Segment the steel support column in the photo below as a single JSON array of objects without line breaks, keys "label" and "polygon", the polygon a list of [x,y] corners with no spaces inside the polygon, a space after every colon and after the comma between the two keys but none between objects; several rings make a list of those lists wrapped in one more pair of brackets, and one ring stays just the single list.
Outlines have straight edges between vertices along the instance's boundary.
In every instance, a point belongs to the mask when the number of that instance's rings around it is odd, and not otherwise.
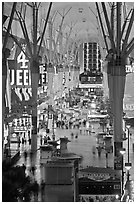
[{"label": "steel support column", "polygon": [[119,150],[122,146],[123,130],[122,124],[123,110],[123,104],[124,92],[126,75],[125,70],[125,66],[116,66],[118,65],[112,66],[109,62],[108,67],[109,73],[108,82],[110,94],[110,101],[112,101],[112,108],[114,127],[114,155],[117,156],[118,156],[119,152]]},{"label": "steel support column", "polygon": [[52,26],[52,22],[50,19],[49,24],[49,61],[52,62],[52,38],[53,40],[52,34],[52,30],[53,24]]},{"label": "steel support column", "polygon": [[113,90],[112,92],[113,88],[113,79],[109,72],[109,70],[107,70],[107,77],[108,81],[109,95],[109,99],[111,108],[112,118],[113,116],[113,112],[114,114],[113,107]]},{"label": "steel support column", "polygon": [[116,29],[117,33],[116,35],[117,37],[116,42],[117,40],[116,44],[117,52],[117,56],[120,56],[121,44],[121,3],[119,2],[117,2],[117,15],[116,13],[117,19],[117,31]]},{"label": "steel support column", "polygon": [[[49,107],[52,107],[54,104],[54,93],[53,95],[54,91],[53,93],[53,87],[54,73],[54,66],[51,64],[49,64],[47,70],[48,84],[48,89],[47,93],[49,97]],[[53,117],[49,118],[48,119],[48,129],[53,130],[54,127],[52,126],[55,125],[51,123],[53,123]]]},{"label": "steel support column", "polygon": [[31,79],[32,95],[32,131],[31,144],[31,148],[32,152],[35,152],[37,149],[37,90],[39,79],[39,61],[38,59],[35,61],[32,60],[30,63],[31,75]]}]

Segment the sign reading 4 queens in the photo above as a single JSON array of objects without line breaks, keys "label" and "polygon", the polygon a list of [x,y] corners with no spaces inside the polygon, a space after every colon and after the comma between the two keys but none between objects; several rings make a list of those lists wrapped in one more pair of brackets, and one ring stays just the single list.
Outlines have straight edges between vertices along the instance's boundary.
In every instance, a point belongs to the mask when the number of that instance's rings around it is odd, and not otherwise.
[{"label": "sign reading 4 queens", "polygon": [[15,55],[14,59],[10,60],[9,58],[8,62],[10,75],[10,79],[11,87],[18,88],[30,88],[31,86],[31,82],[30,67],[30,63],[28,59],[24,53],[25,52],[27,52],[27,49],[25,44],[22,44],[22,50],[23,48],[24,52],[18,47],[16,49]]}]

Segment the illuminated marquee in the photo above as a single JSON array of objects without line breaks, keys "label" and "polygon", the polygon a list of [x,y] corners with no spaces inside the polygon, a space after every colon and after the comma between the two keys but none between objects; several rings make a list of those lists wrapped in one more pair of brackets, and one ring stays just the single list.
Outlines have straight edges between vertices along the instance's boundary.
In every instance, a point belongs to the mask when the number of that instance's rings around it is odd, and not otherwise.
[{"label": "illuminated marquee", "polygon": [[120,196],[118,195],[96,195],[98,196],[94,195],[80,195],[79,198],[79,202],[120,202]]},{"label": "illuminated marquee", "polygon": [[30,71],[28,70],[11,70],[10,72],[11,86],[19,87],[26,86],[24,87],[29,87],[31,86],[31,82]]},{"label": "illuminated marquee", "polygon": [[47,72],[47,64],[43,64],[39,66],[40,72],[39,82],[39,86],[46,85],[47,79],[46,80]]},{"label": "illuminated marquee", "polygon": [[133,65],[126,65],[126,73],[133,73],[134,71],[134,63],[131,64]]},{"label": "illuminated marquee", "polygon": [[[106,180],[110,178],[110,175],[107,173],[90,173],[87,175],[88,179],[93,179],[91,180],[99,181]],[[86,174],[85,175],[86,177]]]},{"label": "illuminated marquee", "polygon": [[[21,53],[17,53],[17,55],[14,60],[8,60],[9,67],[10,79],[10,83],[12,87],[25,88],[31,87],[31,82],[30,67],[30,63],[23,51],[19,52]],[[26,51],[26,46],[24,45],[22,45],[23,50]]]}]

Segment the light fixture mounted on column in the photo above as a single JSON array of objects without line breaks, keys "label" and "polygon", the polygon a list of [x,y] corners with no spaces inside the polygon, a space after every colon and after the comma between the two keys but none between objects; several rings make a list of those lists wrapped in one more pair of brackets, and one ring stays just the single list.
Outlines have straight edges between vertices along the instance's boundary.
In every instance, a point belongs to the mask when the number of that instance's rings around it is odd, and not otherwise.
[{"label": "light fixture mounted on column", "polygon": [[128,124],[129,125],[126,125],[127,130],[128,129],[132,126]]},{"label": "light fixture mounted on column", "polygon": [[120,148],[120,152],[123,156],[125,154],[126,150],[127,149],[123,148],[121,150]]},{"label": "light fixture mounted on column", "polygon": [[131,163],[125,163],[125,168],[129,171],[131,169],[132,165]]}]

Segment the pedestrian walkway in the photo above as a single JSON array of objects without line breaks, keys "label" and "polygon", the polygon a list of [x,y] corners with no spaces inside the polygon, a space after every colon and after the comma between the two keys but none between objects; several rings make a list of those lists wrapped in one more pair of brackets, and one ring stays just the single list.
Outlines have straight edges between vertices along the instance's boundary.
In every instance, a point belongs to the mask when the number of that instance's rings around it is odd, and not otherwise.
[{"label": "pedestrian walkway", "polygon": [[[40,160],[39,141],[39,137],[37,141],[38,142],[37,147],[38,147],[36,152],[32,155],[31,154],[31,145],[30,147],[29,143],[23,144],[20,145],[20,158],[16,164],[20,166],[25,165],[26,169],[25,171],[26,175],[30,177],[31,182],[33,183],[37,182],[39,188],[40,188],[41,182],[40,164]],[[37,195],[37,193],[31,195],[31,202],[34,202],[41,201],[41,194],[39,190]]]},{"label": "pedestrian walkway", "polygon": [[[58,137],[62,137],[67,136],[70,141],[68,144],[68,151],[71,152],[75,153],[82,157],[83,157],[82,163],[81,166],[85,168],[85,167],[89,166],[106,167],[106,155],[104,150],[102,150],[101,155],[101,157],[98,157],[98,152],[96,148],[97,144],[96,137],[97,132],[100,132],[101,130],[102,129],[97,129],[97,124],[96,126],[95,133],[87,134],[86,132],[81,134],[80,135],[80,130],[76,128],[74,129],[57,129],[56,134],[56,139],[60,138]],[[109,154],[108,155],[108,165],[109,167],[113,167],[113,154],[111,153]],[[95,146],[95,155],[92,153]],[[75,137],[78,133],[78,138],[75,138]],[[71,136],[71,133],[73,133],[73,136]],[[94,127],[95,129],[95,124]]]},{"label": "pedestrian walkway", "polygon": [[[26,145],[23,144],[23,146],[21,143],[20,148],[20,158],[18,162],[17,161],[16,165],[20,165],[25,164],[26,166],[26,174],[32,177],[32,174],[30,172],[31,167],[34,165],[36,168],[35,172],[36,176],[35,177],[38,183],[40,183],[40,170],[39,172],[40,168],[39,169],[40,165],[40,153],[39,149],[40,145],[39,143],[39,139],[38,137],[37,144],[38,142],[37,146],[37,150],[32,157],[31,153],[31,149],[29,148],[31,148],[29,144],[26,143]],[[25,157],[24,153],[25,151],[27,155]]]},{"label": "pedestrian walkway", "polygon": [[[80,129],[76,128],[72,129],[65,129],[57,128],[55,132],[55,137],[56,140],[62,137],[66,136],[71,142],[68,143],[68,151],[74,153],[83,157],[82,163],[79,165],[83,168],[88,167],[86,166],[103,167],[113,167],[113,153],[108,154],[107,162],[106,159],[106,155],[104,149],[102,152],[100,157],[98,157],[98,153],[96,148],[95,150],[96,150],[95,154],[93,154],[93,150],[96,145],[96,133],[101,131],[101,130],[97,128],[97,124],[96,127],[94,124],[95,133],[88,134],[86,133],[81,134]],[[30,147],[29,144],[23,145],[20,146],[20,152],[21,156],[19,160],[16,165],[20,165],[25,164],[26,166],[26,174],[30,176],[33,181],[36,180],[40,186],[42,180],[41,176],[40,163],[40,153],[39,149],[40,145],[40,136],[38,136],[37,143],[37,150],[34,156],[33,161],[31,161],[30,151]],[[38,201],[48,201],[46,200],[48,196],[44,197],[40,191],[38,195]],[[32,164],[35,164],[35,168],[36,166],[34,177],[30,170],[32,166]],[[25,159],[24,154],[25,149],[27,151],[28,155],[27,154],[27,159]],[[133,175],[129,178],[132,180],[131,185],[133,189]],[[49,133],[49,135],[52,139],[52,133]],[[32,197],[32,201],[36,200],[36,198]],[[133,195],[133,191],[131,188],[130,193],[131,191]],[[72,138],[71,133],[73,133],[73,137]],[[78,135],[77,139],[75,136],[78,134]],[[45,190],[44,193],[46,193]]]}]

